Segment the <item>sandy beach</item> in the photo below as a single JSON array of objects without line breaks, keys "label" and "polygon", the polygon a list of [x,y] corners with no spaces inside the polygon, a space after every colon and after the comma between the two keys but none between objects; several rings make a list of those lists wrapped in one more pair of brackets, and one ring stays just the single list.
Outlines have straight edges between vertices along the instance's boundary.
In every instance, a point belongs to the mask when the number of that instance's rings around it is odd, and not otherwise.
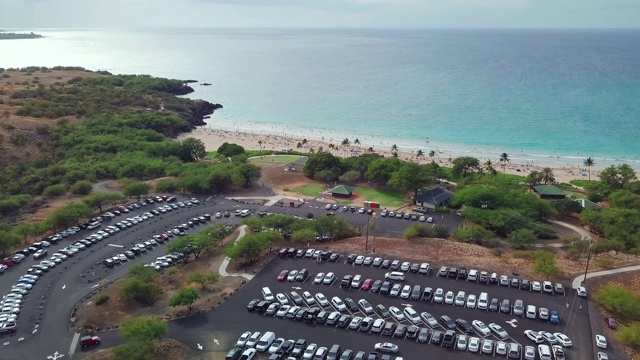
[{"label": "sandy beach", "polygon": [[[307,152],[311,149],[318,151],[321,147],[324,151],[328,151],[337,156],[353,156],[365,153],[368,149],[368,145],[352,145],[347,148],[340,145],[342,140],[336,140],[332,142],[307,138],[307,142],[303,148],[298,149],[296,145],[304,139],[296,136],[255,133],[237,130],[213,130],[206,126],[196,128],[193,132],[183,134],[177,139],[192,137],[201,140],[205,145],[207,151],[214,151],[225,142],[234,143],[242,146],[246,149],[261,149],[267,151],[283,151],[290,150]],[[540,170],[544,167],[552,167],[557,182],[564,183],[577,179],[588,180],[586,167],[579,167],[575,165],[567,164],[567,166],[560,167],[542,163],[518,163],[513,161],[506,166],[506,173],[525,176],[533,170]],[[417,160],[414,151],[403,151],[402,143],[398,143],[398,157],[404,160],[417,161],[422,164],[434,161],[442,166],[452,166],[451,161],[456,158],[439,153],[430,158],[426,152],[424,156]],[[374,152],[387,156],[392,156],[391,148],[385,150],[377,147]],[[591,179],[597,179],[601,168],[596,165],[591,170]],[[503,172],[503,167],[494,160],[492,160],[494,168],[499,172]],[[478,157],[482,164],[488,160]],[[331,142],[338,149],[330,149]],[[640,173],[635,174],[640,178]]]}]

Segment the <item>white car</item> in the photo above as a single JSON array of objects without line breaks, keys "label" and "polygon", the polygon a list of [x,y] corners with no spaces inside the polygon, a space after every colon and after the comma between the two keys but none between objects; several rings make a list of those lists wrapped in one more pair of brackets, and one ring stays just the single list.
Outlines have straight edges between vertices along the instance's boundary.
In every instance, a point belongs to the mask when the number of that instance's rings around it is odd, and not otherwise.
[{"label": "white car", "polygon": [[250,349],[246,349],[242,354],[241,358],[244,360],[251,360],[255,357],[256,353],[256,349],[252,348],[248,348]]},{"label": "white car", "polygon": [[608,355],[606,353],[602,352],[598,352],[597,355],[597,360],[609,360]]},{"label": "white car", "polygon": [[473,320],[472,323],[473,328],[481,335],[486,337],[490,335],[490,330],[482,321],[478,320]]},{"label": "white car", "polygon": [[524,332],[525,336],[535,343],[536,344],[540,344],[544,342],[545,341],[543,337],[537,332],[532,330],[525,330]]},{"label": "white car", "polygon": [[585,287],[581,286],[580,285],[577,289],[577,295],[581,297],[587,297],[587,292]]},{"label": "white car", "polygon": [[607,347],[607,342],[606,338],[602,335],[595,335],[596,346],[600,348],[606,349]]},{"label": "white car", "polygon": [[538,317],[542,320],[548,320],[549,318],[549,312],[547,308],[540,307],[538,310],[539,314]]},{"label": "white car", "polygon": [[396,284],[398,283],[394,284],[391,290],[389,295],[395,297],[397,297],[399,294],[401,290],[402,286],[401,284]]},{"label": "white car", "polygon": [[422,274],[427,274],[429,272],[430,268],[430,264],[428,263],[421,263],[418,272]]},{"label": "white car", "polygon": [[376,343],[373,348],[377,351],[383,352],[396,353],[398,352],[399,348],[398,346],[392,343],[388,342],[383,342],[385,343]]},{"label": "white car", "polygon": [[310,306],[317,304],[313,296],[307,291],[306,291],[304,292],[303,293],[303,297],[306,303]]},{"label": "white car", "polygon": [[458,335],[456,343],[456,348],[461,351],[463,351],[467,350],[467,336],[465,335]]},{"label": "white car", "polygon": [[313,359],[314,356],[318,347],[315,343],[310,343],[306,348],[303,354],[302,359],[306,360],[310,360]]},{"label": "white car", "polygon": [[313,283],[316,284],[322,284],[323,278],[324,280],[325,273],[321,272],[316,275],[314,280]]},{"label": "white car", "polygon": [[278,339],[274,340],[268,350],[269,355],[270,354],[273,354],[277,352],[281,347],[285,340],[284,338],[276,338]]},{"label": "white car", "polygon": [[409,285],[405,285],[402,289],[401,294],[400,292],[400,297],[404,299],[408,299],[410,297],[411,293],[411,286]]},{"label": "white car", "polygon": [[409,262],[403,262],[400,267],[400,270],[404,272],[408,272],[411,266],[411,263]]},{"label": "white car", "polygon": [[488,339],[484,339],[482,342],[482,353],[488,354],[492,354],[493,352],[493,341]]},{"label": "white car", "polygon": [[509,337],[508,333],[499,325],[495,323],[490,323],[488,326],[492,333],[493,332],[498,338],[502,339],[505,339]]},{"label": "white car", "polygon": [[433,297],[433,301],[437,303],[442,303],[444,299],[444,291],[442,288],[438,288],[435,292]]},{"label": "white car", "polygon": [[481,342],[480,343],[480,339],[476,337],[470,337],[468,342],[468,346],[467,347],[468,351],[473,352],[475,353],[479,351]]},{"label": "white car", "polygon": [[534,347],[532,346],[525,346],[524,349],[524,359],[527,360],[535,360],[536,355],[535,354],[536,352]]},{"label": "white car", "polygon": [[326,274],[323,280],[323,284],[329,285],[332,284],[335,279],[335,274],[332,272],[330,272]]},{"label": "white car", "polygon": [[448,291],[445,295],[445,303],[451,305],[454,303],[454,295],[453,291]]},{"label": "white car", "polygon": [[389,307],[389,311],[392,317],[398,321],[400,322],[405,320],[405,317],[400,309],[394,306]]},{"label": "white car", "polygon": [[464,306],[465,304],[466,295],[464,291],[459,291],[456,296],[455,299],[455,305],[458,306]]},{"label": "white car", "polygon": [[334,308],[340,312],[342,312],[347,310],[346,306],[342,300],[338,297],[337,296],[332,298],[331,303],[333,304]]},{"label": "white car", "polygon": [[476,296],[472,294],[470,294],[467,296],[466,307],[468,308],[472,308],[472,309],[476,307]]},{"label": "white car", "polygon": [[357,265],[362,265],[364,262],[365,257],[361,255],[357,256],[354,262]]},{"label": "white car", "polygon": [[505,342],[500,341],[496,343],[495,349],[495,353],[498,355],[506,355],[507,353],[507,346]]},{"label": "white car", "polygon": [[276,296],[276,298],[278,302],[281,305],[289,305],[288,299],[284,294],[280,293],[279,292]]},{"label": "white car", "polygon": [[290,282],[294,282],[296,278],[297,274],[298,276],[298,271],[296,270],[291,270],[288,275],[287,277],[287,281]]},{"label": "white car", "polygon": [[32,289],[33,285],[30,284],[20,283],[19,284],[13,285],[12,288],[18,288],[26,290],[28,290]]},{"label": "white car", "polygon": [[244,332],[239,338],[236,343],[236,346],[240,348],[244,348],[245,347],[247,342],[251,336],[253,334],[250,332]]},{"label": "white car", "polygon": [[329,302],[325,295],[321,293],[317,293],[315,297],[319,305],[323,307],[329,306]]},{"label": "white car", "polygon": [[531,283],[531,287],[532,291],[542,292],[542,287],[540,282],[536,281],[532,281]]},{"label": "white car", "polygon": [[559,344],[560,344],[565,347],[570,347],[572,346],[572,342],[570,338],[566,335],[562,333],[556,332],[554,334]]},{"label": "white car", "polygon": [[290,308],[290,306],[288,305],[282,305],[278,311],[277,310],[276,316],[280,318],[284,318],[285,317],[287,313]]},{"label": "white car", "polygon": [[381,333],[385,325],[385,321],[382,319],[376,319],[373,323],[371,330],[371,332],[376,333]]},{"label": "white car", "polygon": [[539,333],[545,340],[545,341],[551,345],[554,345],[558,343],[558,341],[554,334],[544,331],[540,331]]},{"label": "white car", "polygon": [[429,326],[433,328],[438,326],[438,322],[436,318],[434,316],[427,312],[422,312],[421,314],[421,318],[424,323]]}]

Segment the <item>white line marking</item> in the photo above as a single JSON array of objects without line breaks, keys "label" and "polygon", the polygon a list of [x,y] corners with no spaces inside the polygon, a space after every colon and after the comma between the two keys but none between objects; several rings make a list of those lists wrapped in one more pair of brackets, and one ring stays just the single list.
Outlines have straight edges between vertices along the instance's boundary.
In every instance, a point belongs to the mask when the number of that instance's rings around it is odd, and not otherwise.
[{"label": "white line marking", "polygon": [[66,284],[62,286],[63,291],[65,288],[66,288]]},{"label": "white line marking", "polygon": [[69,348],[69,356],[72,357],[75,352],[77,346],[78,340],[79,342],[80,333],[75,333]]},{"label": "white line marking", "polygon": [[109,246],[121,248],[124,248],[124,246],[115,244],[106,244]]}]

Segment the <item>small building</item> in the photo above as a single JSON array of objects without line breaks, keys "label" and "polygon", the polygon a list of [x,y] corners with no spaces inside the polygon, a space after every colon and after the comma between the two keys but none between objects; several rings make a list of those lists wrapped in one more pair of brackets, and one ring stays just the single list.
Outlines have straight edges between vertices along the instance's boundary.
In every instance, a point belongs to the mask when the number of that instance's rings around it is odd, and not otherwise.
[{"label": "small building", "polygon": [[415,197],[415,205],[427,208],[434,210],[437,207],[446,206],[449,202],[452,197],[453,197],[453,193],[443,188],[439,187],[435,187],[431,189],[424,189],[419,192],[418,196]]},{"label": "small building", "polygon": [[575,201],[579,203],[581,207],[585,210],[588,209],[597,210],[601,210],[602,208],[602,206],[598,204],[587,199],[575,199]]},{"label": "small building", "polygon": [[554,185],[537,185],[533,187],[534,191],[538,194],[541,199],[564,199],[566,196],[562,189]]},{"label": "small building", "polygon": [[340,197],[347,198],[352,196],[353,188],[349,186],[343,185],[338,185],[330,191],[333,197]]}]

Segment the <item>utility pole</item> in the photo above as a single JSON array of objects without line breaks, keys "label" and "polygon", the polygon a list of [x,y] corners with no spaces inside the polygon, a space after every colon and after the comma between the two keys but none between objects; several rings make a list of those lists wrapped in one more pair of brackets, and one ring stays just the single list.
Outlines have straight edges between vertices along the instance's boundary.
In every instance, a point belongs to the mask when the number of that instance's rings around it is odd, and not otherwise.
[{"label": "utility pole", "polygon": [[588,255],[586,266],[585,269],[584,278],[582,283],[584,284],[582,285],[586,285],[586,281],[587,277],[588,268],[590,260],[592,247],[592,243],[590,241]]}]

